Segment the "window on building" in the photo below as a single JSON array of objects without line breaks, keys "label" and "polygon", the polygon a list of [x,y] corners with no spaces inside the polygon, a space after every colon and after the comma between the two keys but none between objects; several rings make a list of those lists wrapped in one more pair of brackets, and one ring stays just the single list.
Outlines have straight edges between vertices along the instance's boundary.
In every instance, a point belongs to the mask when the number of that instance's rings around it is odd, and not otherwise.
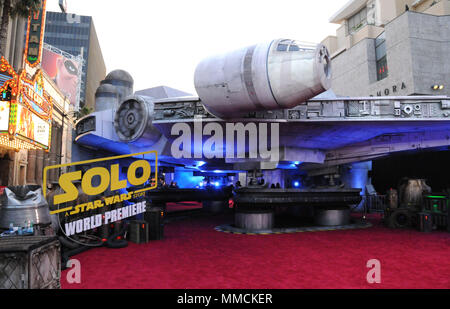
[{"label": "window on building", "polygon": [[348,19],[348,34],[352,34],[360,30],[363,26],[367,25],[367,9],[365,6],[364,8],[354,15]]},{"label": "window on building", "polygon": [[302,43],[298,41],[292,40],[283,40],[279,42],[277,47],[277,51],[284,52],[304,52],[312,50],[315,50],[316,46],[317,45],[313,45],[309,46],[308,43]]},{"label": "window on building", "polygon": [[375,41],[375,45],[377,74],[377,80],[379,81],[387,77],[388,76],[388,72],[387,55],[386,48],[385,33],[383,32]]}]

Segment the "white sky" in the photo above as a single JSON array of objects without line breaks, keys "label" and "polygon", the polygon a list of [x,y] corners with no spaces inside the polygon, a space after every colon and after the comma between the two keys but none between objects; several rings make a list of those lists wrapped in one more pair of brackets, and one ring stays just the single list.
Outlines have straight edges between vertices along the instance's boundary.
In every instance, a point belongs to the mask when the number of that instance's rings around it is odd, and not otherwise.
[{"label": "white sky", "polygon": [[[117,69],[127,70],[133,77],[135,82],[135,91],[162,85],[168,86],[196,94],[193,82],[195,67],[205,57],[277,38],[287,38],[320,43],[327,35],[334,35],[338,25],[330,24],[328,19],[349,1],[346,0],[177,0],[67,0],[69,13],[92,16],[108,72]],[[58,0],[47,0],[47,11],[59,11]]]}]

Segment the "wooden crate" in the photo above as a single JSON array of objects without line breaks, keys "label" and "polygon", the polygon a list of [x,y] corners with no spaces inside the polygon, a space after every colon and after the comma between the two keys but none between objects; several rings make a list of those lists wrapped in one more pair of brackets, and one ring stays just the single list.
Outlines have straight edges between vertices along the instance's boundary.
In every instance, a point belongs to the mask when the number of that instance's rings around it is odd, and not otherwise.
[{"label": "wooden crate", "polygon": [[0,238],[0,289],[60,289],[61,265],[60,243],[57,237],[39,236],[19,236],[17,237],[4,237]]}]

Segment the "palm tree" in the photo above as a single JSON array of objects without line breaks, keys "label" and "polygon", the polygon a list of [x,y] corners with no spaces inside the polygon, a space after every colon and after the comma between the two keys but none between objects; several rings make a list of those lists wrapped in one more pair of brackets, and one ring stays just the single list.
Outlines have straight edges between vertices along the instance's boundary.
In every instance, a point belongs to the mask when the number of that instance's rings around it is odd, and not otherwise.
[{"label": "palm tree", "polygon": [[39,11],[41,8],[41,0],[0,0],[3,10],[1,18],[0,29],[0,56],[4,56],[6,51],[7,36],[9,24],[10,17],[21,17],[26,18],[32,13]]},{"label": "palm tree", "polygon": [[91,114],[93,112],[93,108],[90,108],[86,106],[83,106],[80,110],[74,113],[76,120],[78,120],[86,116]]}]

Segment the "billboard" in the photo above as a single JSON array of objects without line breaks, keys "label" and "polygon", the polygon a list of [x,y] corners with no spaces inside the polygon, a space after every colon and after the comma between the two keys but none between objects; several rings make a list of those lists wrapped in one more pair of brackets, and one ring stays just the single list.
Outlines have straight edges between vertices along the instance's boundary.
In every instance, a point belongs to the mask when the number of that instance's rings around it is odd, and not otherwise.
[{"label": "billboard", "polygon": [[9,124],[9,119],[10,103],[7,101],[0,101],[0,132],[4,131],[8,132]]},{"label": "billboard", "polygon": [[50,124],[42,119],[36,115],[31,111],[20,104],[18,104],[17,113],[16,130],[16,134],[38,143],[46,147],[49,147],[50,135]]},{"label": "billboard", "polygon": [[82,64],[76,57],[69,58],[43,47],[43,54],[41,66],[47,74],[55,83],[61,91],[69,100],[71,105],[77,108],[79,98]]}]

